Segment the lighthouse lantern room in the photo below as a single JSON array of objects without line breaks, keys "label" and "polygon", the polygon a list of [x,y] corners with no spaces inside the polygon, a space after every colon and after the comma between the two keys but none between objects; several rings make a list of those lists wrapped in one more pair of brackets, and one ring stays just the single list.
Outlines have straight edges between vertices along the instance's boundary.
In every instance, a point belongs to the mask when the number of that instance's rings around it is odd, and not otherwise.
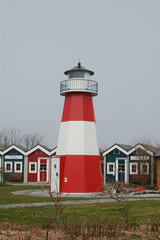
[{"label": "lighthouse lantern room", "polygon": [[98,83],[89,78],[95,73],[83,67],[82,67],[80,61],[77,66],[65,72],[68,78],[60,83],[60,94],[65,97],[65,99],[58,140],[56,156],[52,160],[52,164],[51,191],[56,191],[64,193],[88,193],[102,191],[102,175],[96,131],[94,110],[93,106],[92,97],[98,95]]}]

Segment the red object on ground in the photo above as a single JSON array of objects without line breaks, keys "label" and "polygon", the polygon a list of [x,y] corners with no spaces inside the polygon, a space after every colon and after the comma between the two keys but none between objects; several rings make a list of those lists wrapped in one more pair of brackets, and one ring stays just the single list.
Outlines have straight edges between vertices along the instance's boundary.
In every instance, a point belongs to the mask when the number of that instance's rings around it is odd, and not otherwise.
[{"label": "red object on ground", "polygon": [[138,187],[133,191],[136,192],[140,192],[144,190],[146,190],[146,188],[144,188],[140,186]]}]

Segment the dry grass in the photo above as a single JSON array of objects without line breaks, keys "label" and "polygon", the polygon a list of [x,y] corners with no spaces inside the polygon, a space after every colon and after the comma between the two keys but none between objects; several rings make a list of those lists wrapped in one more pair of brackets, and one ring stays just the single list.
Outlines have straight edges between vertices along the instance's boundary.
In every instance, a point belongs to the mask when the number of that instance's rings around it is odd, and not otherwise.
[{"label": "dry grass", "polygon": [[[49,233],[49,240],[60,240],[64,239],[69,240],[93,240],[97,239],[102,240],[128,240],[132,239],[151,240],[160,239],[160,225],[155,223],[148,225],[142,225],[135,227],[131,227],[126,231],[122,226],[118,226],[113,224],[111,224],[106,227],[100,224],[92,225],[87,224],[84,228],[82,223],[74,223],[70,224],[64,221],[63,225],[55,226]],[[46,230],[39,227],[30,227],[18,224],[5,223],[1,222],[0,225],[0,239],[3,240],[46,240]]]}]

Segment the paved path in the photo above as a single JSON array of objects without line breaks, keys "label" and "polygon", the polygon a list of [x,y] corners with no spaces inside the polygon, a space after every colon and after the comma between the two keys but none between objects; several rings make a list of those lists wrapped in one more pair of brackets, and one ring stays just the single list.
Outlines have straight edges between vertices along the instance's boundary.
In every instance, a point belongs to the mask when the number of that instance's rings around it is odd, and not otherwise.
[{"label": "paved path", "polygon": [[[67,195],[68,198],[84,198],[84,200],[63,201],[62,202],[63,205],[73,205],[92,204],[96,204],[105,203],[114,202],[118,201],[114,199],[107,195],[102,195],[98,193],[89,193],[81,194],[77,193],[75,194],[61,194],[61,197],[65,197]],[[121,195],[121,197],[125,197],[124,201],[138,201],[151,200],[160,201],[160,194],[141,194],[141,196],[137,195],[132,195],[135,193],[133,193],[129,194]],[[53,202],[40,202],[36,203],[30,203],[10,204],[6,204],[0,205],[0,209],[19,208],[48,206],[53,206]],[[38,197],[50,197],[49,194],[49,190],[47,189],[42,190],[44,191],[37,189],[39,190],[24,190],[12,192],[12,194],[17,195],[24,195]],[[90,198],[89,200],[87,199]]]},{"label": "paved path", "polygon": [[[40,202],[38,203],[29,203],[13,204],[8,204],[0,205],[0,209],[18,208],[34,207],[47,206],[53,206],[53,202]],[[93,199],[91,200],[84,200],[68,201],[63,201],[62,204],[65,205],[74,205],[91,204],[98,204],[103,203],[116,202],[116,200],[112,199]],[[123,201],[144,201],[151,200],[160,201],[160,198],[133,198],[135,199],[128,198]]]}]

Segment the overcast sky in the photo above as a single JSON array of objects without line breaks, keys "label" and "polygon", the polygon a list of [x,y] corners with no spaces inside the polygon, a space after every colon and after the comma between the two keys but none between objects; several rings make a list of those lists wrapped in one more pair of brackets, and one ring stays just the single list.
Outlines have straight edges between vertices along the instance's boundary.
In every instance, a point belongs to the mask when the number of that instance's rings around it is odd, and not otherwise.
[{"label": "overcast sky", "polygon": [[108,147],[115,143],[132,144],[141,139],[149,139],[160,142],[160,13],[160,0],[154,0],[56,0],[0,0],[0,126],[0,131],[4,128],[16,128],[28,133],[38,132],[46,134],[46,141],[49,147],[56,147],[63,106],[64,97],[59,95],[59,89],[60,81],[67,79],[63,72],[77,65],[79,59],[84,67],[96,72],[92,79],[99,82],[99,95],[93,98],[96,118],[96,123],[99,147],[104,148]]}]

